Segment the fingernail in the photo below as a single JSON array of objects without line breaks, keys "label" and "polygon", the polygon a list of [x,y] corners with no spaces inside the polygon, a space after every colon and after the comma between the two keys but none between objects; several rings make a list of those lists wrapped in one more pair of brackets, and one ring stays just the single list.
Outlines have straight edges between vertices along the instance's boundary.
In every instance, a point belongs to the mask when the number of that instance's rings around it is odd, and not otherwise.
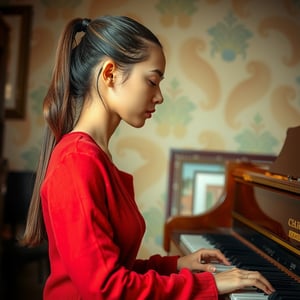
[{"label": "fingernail", "polygon": [[216,271],[216,267],[212,266],[209,267],[210,272],[215,272]]}]

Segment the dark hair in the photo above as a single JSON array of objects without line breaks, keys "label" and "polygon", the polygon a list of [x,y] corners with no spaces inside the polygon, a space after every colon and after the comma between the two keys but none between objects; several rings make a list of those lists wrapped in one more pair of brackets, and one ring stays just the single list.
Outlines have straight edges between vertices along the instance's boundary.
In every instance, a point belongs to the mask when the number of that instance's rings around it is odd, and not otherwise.
[{"label": "dark hair", "polygon": [[[43,111],[47,124],[39,161],[34,189],[28,214],[25,232],[22,240],[23,244],[31,246],[39,244],[42,240],[47,238],[42,213],[40,195],[40,188],[45,175],[51,153],[54,147],[64,135],[72,130],[76,121],[78,103],[82,102],[89,92],[94,69],[104,57],[111,57],[127,77],[133,65],[146,60],[149,55],[149,43],[155,44],[162,47],[156,36],[144,26],[131,18],[124,16],[103,16],[93,20],[77,18],[70,21],[66,26],[59,40],[54,68],[51,82],[43,104]],[[76,36],[78,32],[82,32],[81,40],[77,43]],[[101,100],[100,90],[98,93]]]}]

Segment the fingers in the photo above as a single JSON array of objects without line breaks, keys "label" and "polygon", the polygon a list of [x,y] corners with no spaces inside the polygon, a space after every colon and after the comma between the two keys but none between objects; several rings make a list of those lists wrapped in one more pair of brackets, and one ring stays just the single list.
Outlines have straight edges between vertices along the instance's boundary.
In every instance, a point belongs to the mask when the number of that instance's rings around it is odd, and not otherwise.
[{"label": "fingers", "polygon": [[[215,275],[216,281],[217,286],[220,293],[227,293],[231,292],[235,290],[242,289],[248,287],[255,287],[263,291],[267,294],[270,294],[275,291],[269,281],[260,273],[256,271],[249,271],[236,268],[231,269],[231,270],[218,273]],[[220,250],[216,249],[202,249],[196,252],[198,256],[198,262],[199,266],[195,269],[216,273],[216,268],[213,264],[213,262],[219,262],[225,265],[229,266],[230,264],[226,257],[222,254]]]},{"label": "fingers", "polygon": [[179,258],[177,262],[177,269],[180,270],[183,268],[187,268],[194,271],[202,271],[215,272],[216,270],[216,266],[215,268],[214,263],[219,263],[225,265],[230,265],[229,261],[226,258],[221,252],[220,250],[214,249],[201,249],[189,255],[187,255]]},{"label": "fingers", "polygon": [[229,266],[231,264],[221,252],[220,250],[216,249],[201,249],[199,250],[193,254],[196,259],[192,267],[192,270],[197,271],[204,271],[211,272],[213,273],[217,271],[216,264],[221,265]]},{"label": "fingers", "polygon": [[255,287],[263,291],[267,294],[271,294],[274,290],[274,289],[267,279],[258,272],[254,271],[249,271],[235,268],[231,270],[215,274],[216,283],[220,294],[228,293],[231,292],[248,287]]},{"label": "fingers", "polygon": [[274,292],[274,288],[272,286],[265,277],[264,277],[258,272],[254,271],[250,272],[248,271],[244,271],[242,275],[242,279],[247,286],[254,286],[258,288],[268,294]]},{"label": "fingers", "polygon": [[198,267],[198,271],[201,271],[215,273],[216,271],[216,267],[214,265],[210,264],[206,264],[200,263],[202,264]]},{"label": "fingers", "polygon": [[199,262],[203,263],[207,263],[215,261],[222,263],[226,265],[230,265],[230,263],[220,250],[216,249],[201,249],[199,252]]}]

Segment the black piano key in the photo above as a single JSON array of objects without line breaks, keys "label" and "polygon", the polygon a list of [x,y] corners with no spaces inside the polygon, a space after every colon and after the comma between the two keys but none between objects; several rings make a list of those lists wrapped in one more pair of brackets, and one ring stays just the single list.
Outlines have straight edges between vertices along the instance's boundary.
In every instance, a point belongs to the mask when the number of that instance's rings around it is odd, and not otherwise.
[{"label": "black piano key", "polygon": [[299,300],[300,295],[299,293],[289,294],[284,293],[276,291],[277,292],[275,292],[268,296],[268,300]]}]

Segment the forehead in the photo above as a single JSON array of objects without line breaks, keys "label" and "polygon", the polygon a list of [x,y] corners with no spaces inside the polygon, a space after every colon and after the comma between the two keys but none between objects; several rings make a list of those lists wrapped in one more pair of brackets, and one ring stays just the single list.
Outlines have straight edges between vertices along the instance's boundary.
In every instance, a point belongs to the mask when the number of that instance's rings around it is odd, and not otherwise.
[{"label": "forehead", "polygon": [[154,71],[162,78],[165,71],[165,69],[166,61],[164,53],[161,47],[157,45],[150,45],[149,48],[149,56],[146,61],[143,62],[144,66],[148,66],[146,67],[150,69],[147,71]]}]

